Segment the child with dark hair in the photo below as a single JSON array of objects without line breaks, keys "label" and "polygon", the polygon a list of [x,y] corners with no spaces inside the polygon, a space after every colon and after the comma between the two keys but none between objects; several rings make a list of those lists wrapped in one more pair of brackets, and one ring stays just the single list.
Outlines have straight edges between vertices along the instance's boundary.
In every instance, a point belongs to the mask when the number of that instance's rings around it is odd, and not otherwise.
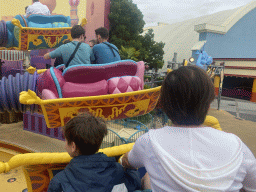
[{"label": "child with dark hair", "polygon": [[163,83],[161,92],[160,101],[163,110],[172,121],[173,125],[150,131],[139,138],[130,152],[125,154],[121,161],[123,167],[136,168],[145,167],[147,172],[142,181],[145,189],[152,189],[152,191],[174,191],[178,192],[183,191],[204,191],[225,192],[238,191],[242,188],[247,191],[256,191],[256,161],[254,156],[250,150],[236,135],[217,130],[203,125],[205,119],[211,103],[215,99],[214,90],[214,86],[211,80],[205,71],[195,66],[182,67],[169,73]]},{"label": "child with dark hair", "polygon": [[95,44],[96,45],[97,44],[97,40],[93,39],[89,41],[89,44],[91,48],[93,48]]},{"label": "child with dark hair", "polygon": [[133,191],[140,188],[140,182],[138,170],[127,169],[125,172],[121,165],[115,161],[114,157],[111,158],[102,153],[97,153],[104,138],[107,134],[107,128],[104,120],[95,117],[88,113],[77,115],[64,126],[63,130],[65,138],[65,147],[70,156],[73,158],[64,170],[58,173],[51,181],[48,188],[48,192],[82,192],[86,191],[95,192],[122,192]]}]

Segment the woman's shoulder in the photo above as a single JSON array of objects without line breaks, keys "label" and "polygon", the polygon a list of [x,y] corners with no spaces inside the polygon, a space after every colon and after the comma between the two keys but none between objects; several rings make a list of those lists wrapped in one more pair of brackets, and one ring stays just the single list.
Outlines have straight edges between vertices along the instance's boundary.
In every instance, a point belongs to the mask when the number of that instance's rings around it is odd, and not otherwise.
[{"label": "woman's shoulder", "polygon": [[138,138],[136,142],[139,143],[143,143],[148,144],[150,140],[150,135],[153,135],[158,134],[162,132],[163,128],[159,128],[161,129],[151,129],[147,132],[143,134],[143,135]]}]

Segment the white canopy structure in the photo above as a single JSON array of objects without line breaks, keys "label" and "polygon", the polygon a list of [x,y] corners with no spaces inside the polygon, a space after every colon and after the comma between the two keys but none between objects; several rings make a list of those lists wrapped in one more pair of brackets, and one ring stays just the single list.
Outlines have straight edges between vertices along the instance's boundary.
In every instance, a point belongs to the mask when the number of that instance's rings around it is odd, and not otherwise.
[{"label": "white canopy structure", "polygon": [[155,37],[155,41],[159,42],[161,41],[165,43],[165,47],[164,49],[165,53],[164,58],[165,64],[162,70],[166,70],[167,65],[168,61],[172,61],[174,53],[177,52],[177,62],[181,62],[185,59],[189,59],[192,55],[191,50],[199,50],[203,46],[206,41],[199,41],[199,33],[206,32],[221,34],[226,34],[229,30],[233,26],[242,18],[251,11],[256,8],[256,1],[252,1],[252,2],[244,6],[235,9],[223,11],[213,14],[172,24],[161,23],[160,22],[158,26],[152,27],[145,28],[144,31],[145,32],[150,28],[154,30]]}]

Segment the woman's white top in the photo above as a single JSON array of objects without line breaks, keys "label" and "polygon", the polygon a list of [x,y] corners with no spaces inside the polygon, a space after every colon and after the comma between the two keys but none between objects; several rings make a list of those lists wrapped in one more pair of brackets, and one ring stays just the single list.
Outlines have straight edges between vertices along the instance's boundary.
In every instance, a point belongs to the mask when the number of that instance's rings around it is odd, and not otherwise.
[{"label": "woman's white top", "polygon": [[217,130],[209,127],[193,128],[171,127],[166,127],[156,130],[151,130],[139,138],[130,152],[128,156],[129,163],[134,167],[145,167],[150,177],[152,190],[156,192],[185,191],[223,192],[235,191],[238,192],[242,188],[250,192],[256,192],[256,161],[254,156],[248,148],[236,135]]}]

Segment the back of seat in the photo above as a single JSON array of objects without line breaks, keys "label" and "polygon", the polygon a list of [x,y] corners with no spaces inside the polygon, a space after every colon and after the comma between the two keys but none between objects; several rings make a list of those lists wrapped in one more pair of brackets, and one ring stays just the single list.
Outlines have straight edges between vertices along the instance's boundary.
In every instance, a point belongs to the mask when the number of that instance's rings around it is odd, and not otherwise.
[{"label": "back of seat", "polygon": [[[59,70],[52,67],[52,68],[39,75],[38,79],[37,80],[37,92],[39,96],[40,97],[44,99],[51,99],[49,98],[43,98],[43,91],[46,90],[48,91],[46,92],[50,92],[57,98],[59,98],[59,91],[61,94],[61,90],[63,86],[65,83],[64,79],[62,76],[60,71]],[[57,84],[57,86],[55,82],[55,81],[56,79]],[[55,80],[54,79],[55,77]]]},{"label": "back of seat", "polygon": [[135,61],[129,60],[122,60],[124,61],[115,62],[107,64],[86,64],[71,66],[64,70],[63,75],[64,78],[66,82],[79,83],[81,84],[92,83],[98,82],[103,80],[107,80],[114,77],[129,76],[135,76],[137,72],[137,64]]},{"label": "back of seat", "polygon": [[[32,25],[30,23],[38,24],[38,25],[42,25],[42,26],[47,24],[51,24],[51,27],[48,28],[52,28],[53,27],[52,24],[55,23],[63,23],[68,24],[64,26],[66,27],[70,27],[71,25],[71,21],[69,16],[59,15],[50,15],[52,16],[40,15],[36,14],[34,15],[30,15],[27,19],[28,25]],[[38,27],[37,24],[36,26],[30,26],[33,27]]]}]

